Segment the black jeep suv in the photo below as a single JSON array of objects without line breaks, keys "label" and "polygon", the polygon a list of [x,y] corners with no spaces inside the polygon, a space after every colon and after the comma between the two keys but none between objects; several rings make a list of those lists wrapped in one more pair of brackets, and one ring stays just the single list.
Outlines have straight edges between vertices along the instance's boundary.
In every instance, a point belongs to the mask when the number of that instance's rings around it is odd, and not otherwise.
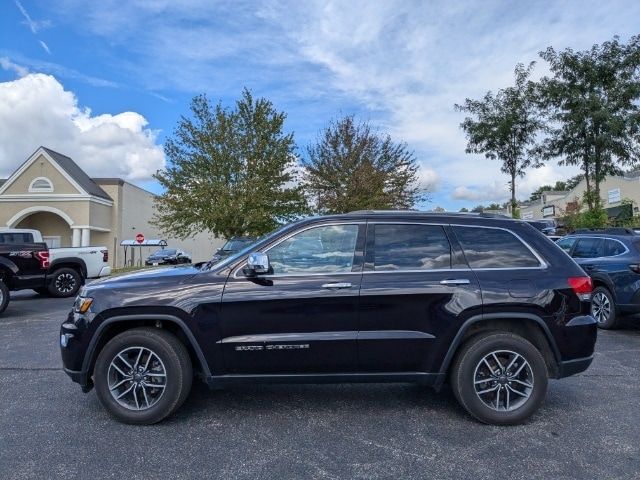
[{"label": "black jeep suv", "polygon": [[288,225],[219,263],[155,270],[98,281],[83,288],[60,331],[61,352],[66,373],[87,392],[94,384],[101,403],[120,421],[141,424],[158,422],[176,410],[188,396],[194,372],[212,388],[242,382],[415,382],[440,388],[447,380],[460,404],[476,418],[486,423],[507,424],[519,423],[536,411],[545,397],[548,377],[558,378],[584,371],[592,361],[597,329],[588,307],[593,283],[583,270],[548,238],[527,223],[484,215],[370,211],[308,219]]}]

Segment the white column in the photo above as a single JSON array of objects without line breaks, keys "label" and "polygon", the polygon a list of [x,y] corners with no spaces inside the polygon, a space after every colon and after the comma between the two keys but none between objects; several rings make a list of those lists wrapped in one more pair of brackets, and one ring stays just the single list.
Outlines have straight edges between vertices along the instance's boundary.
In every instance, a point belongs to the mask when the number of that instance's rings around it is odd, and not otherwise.
[{"label": "white column", "polygon": [[90,229],[88,228],[84,228],[82,229],[81,240],[81,246],[85,247],[86,246],[90,246]]},{"label": "white column", "polygon": [[72,229],[72,247],[80,247],[81,245],[81,229],[77,228],[73,228],[75,229]]}]

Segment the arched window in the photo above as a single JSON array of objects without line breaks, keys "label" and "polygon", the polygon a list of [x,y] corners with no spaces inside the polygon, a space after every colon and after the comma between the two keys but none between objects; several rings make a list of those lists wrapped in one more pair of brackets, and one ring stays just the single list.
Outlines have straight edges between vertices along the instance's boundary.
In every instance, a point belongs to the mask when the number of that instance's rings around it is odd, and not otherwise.
[{"label": "arched window", "polygon": [[30,183],[29,188],[29,192],[42,193],[47,192],[52,192],[54,191],[52,182],[48,178],[44,177],[37,177]]}]

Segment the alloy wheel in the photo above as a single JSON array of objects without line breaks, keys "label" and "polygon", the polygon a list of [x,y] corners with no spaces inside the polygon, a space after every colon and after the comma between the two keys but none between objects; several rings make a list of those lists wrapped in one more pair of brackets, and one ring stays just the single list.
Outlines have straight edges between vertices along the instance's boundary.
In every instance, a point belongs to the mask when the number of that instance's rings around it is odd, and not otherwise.
[{"label": "alloy wheel", "polygon": [[599,324],[605,323],[610,317],[611,313],[611,303],[607,295],[601,291],[599,291],[593,296],[592,301],[591,308],[591,312]]},{"label": "alloy wheel", "polygon": [[56,277],[55,284],[56,290],[62,293],[69,293],[73,291],[76,285],[76,281],[73,275],[69,273],[62,273]]},{"label": "alloy wheel", "polygon": [[165,367],[159,356],[149,348],[136,346],[127,348],[118,353],[111,361],[108,371],[108,388],[113,398],[122,406],[130,410],[145,410],[154,406],[161,398],[167,385],[167,375]]},{"label": "alloy wheel", "polygon": [[534,387],[534,378],[532,368],[522,355],[509,350],[495,350],[484,356],[477,364],[474,374],[474,386],[476,394],[483,404],[495,411],[508,412],[520,408],[530,397]]}]

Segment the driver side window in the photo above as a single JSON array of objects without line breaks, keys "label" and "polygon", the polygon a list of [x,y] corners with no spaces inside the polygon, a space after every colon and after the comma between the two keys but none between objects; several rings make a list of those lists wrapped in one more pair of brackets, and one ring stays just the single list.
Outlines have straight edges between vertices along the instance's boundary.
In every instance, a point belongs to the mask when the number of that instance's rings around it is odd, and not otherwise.
[{"label": "driver side window", "polygon": [[293,235],[267,251],[270,263],[274,274],[315,273],[330,273],[351,272],[353,264],[358,230],[358,225],[326,225],[311,228]]}]

